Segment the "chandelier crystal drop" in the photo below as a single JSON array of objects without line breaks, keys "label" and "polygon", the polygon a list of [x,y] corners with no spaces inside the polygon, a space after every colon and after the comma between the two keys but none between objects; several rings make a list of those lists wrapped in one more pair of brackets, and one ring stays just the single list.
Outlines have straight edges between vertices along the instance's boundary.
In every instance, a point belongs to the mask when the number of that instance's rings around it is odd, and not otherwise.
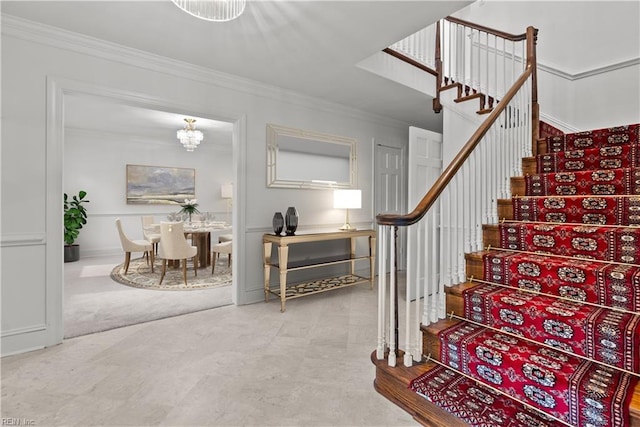
[{"label": "chandelier crystal drop", "polygon": [[176,5],[184,11],[198,18],[205,20],[217,22],[223,22],[235,19],[243,13],[246,6],[246,0],[172,0]]},{"label": "chandelier crystal drop", "polygon": [[201,131],[195,129],[195,119],[185,118],[186,123],[185,128],[177,131],[177,137],[183,145],[187,152],[193,152],[197,147],[203,139],[203,135]]}]

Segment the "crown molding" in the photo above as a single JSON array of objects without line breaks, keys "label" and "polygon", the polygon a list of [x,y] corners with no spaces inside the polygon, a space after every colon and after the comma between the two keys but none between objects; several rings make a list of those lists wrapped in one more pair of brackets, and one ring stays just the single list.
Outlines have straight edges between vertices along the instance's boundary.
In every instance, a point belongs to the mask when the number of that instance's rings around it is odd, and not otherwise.
[{"label": "crown molding", "polygon": [[537,65],[539,70],[546,72],[570,81],[573,81],[611,72],[620,69],[633,66],[640,65],[640,57],[613,63],[608,65],[585,70],[577,73],[570,73],[561,70],[557,67],[546,65],[539,63]]},{"label": "crown molding", "polygon": [[337,113],[371,122],[405,129],[408,124],[402,121],[307,95],[297,92],[181,61],[169,58],[126,46],[10,15],[1,14],[1,33],[5,35],[32,42],[103,59],[147,70],[241,92],[280,101],[285,99],[290,103],[305,107],[317,109],[330,113]]}]

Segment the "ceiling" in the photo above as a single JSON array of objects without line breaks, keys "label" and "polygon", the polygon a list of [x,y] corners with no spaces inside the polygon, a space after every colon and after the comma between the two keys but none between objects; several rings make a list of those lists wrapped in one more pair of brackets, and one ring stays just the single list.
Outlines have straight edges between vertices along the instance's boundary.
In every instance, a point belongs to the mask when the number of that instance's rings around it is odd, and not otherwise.
[{"label": "ceiling", "polygon": [[[182,11],[169,0],[160,1],[1,1],[2,13],[42,23],[122,45],[238,76],[400,120],[408,124],[437,131],[441,130],[441,117],[432,113],[430,97],[356,67],[357,63],[410,34],[467,5],[469,1],[249,1],[244,14],[234,21],[216,23],[200,20]],[[84,99],[85,102],[97,102],[91,110],[81,103],[66,107],[66,117],[78,119],[73,127],[108,126],[95,120],[90,112],[106,106],[100,100]],[[183,116],[178,112],[169,125],[173,135],[182,124]],[[145,112],[121,111],[120,120],[127,120]],[[111,128],[127,126],[119,122],[109,124]]]}]

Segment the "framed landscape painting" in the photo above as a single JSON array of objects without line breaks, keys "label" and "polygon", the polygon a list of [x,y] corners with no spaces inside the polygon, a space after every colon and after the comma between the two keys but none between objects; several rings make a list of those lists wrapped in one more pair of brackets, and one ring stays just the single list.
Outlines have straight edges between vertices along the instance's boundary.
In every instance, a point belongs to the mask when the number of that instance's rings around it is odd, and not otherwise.
[{"label": "framed landscape painting", "polygon": [[127,204],[176,204],[183,203],[185,199],[195,199],[195,169],[187,168],[166,167],[137,165],[126,165],[127,199]]}]

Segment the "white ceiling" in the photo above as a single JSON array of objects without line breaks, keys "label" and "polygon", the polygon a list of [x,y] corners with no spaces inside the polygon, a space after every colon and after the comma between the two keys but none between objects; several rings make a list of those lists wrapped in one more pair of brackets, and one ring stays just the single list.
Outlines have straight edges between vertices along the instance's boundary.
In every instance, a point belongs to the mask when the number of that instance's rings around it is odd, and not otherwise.
[{"label": "white ceiling", "polygon": [[[197,19],[182,11],[169,0],[159,1],[1,1],[2,13],[50,25],[156,54],[261,82],[400,120],[412,125],[439,131],[441,127],[441,118],[433,113],[429,97],[356,67],[357,63],[410,34],[467,5],[468,1],[249,1],[244,14],[238,19],[223,23],[213,23]],[[128,126],[124,121],[134,118],[138,125],[155,117],[162,122],[160,112],[149,112],[149,116],[131,106],[128,110],[97,111],[108,106],[96,99],[82,99],[66,107],[67,117],[74,119],[73,127],[108,126],[112,129]],[[173,134],[183,123],[183,115],[178,112],[166,124]],[[199,119],[198,127],[213,125]],[[79,101],[92,102],[89,107]]]}]

